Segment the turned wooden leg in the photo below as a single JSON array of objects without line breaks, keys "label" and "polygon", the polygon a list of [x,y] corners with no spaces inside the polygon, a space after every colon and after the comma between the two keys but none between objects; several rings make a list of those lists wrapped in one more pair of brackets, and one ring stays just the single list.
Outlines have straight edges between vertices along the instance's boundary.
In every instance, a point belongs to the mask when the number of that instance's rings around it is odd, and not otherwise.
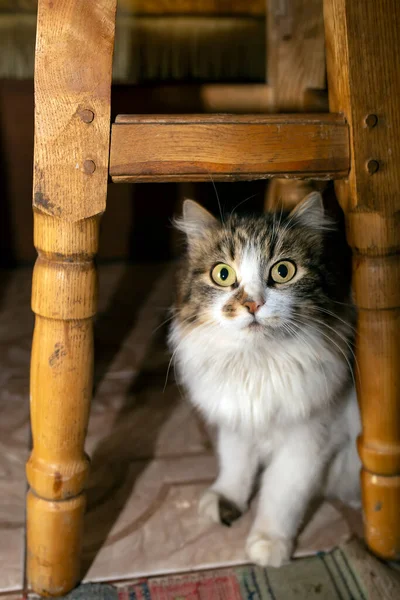
[{"label": "turned wooden leg", "polygon": [[73,223],[67,223],[36,211],[35,216],[35,245],[39,254],[33,274],[32,307],[36,315],[31,362],[31,419],[34,449],[27,465],[27,474],[31,489],[28,495],[28,570],[30,579],[38,592],[60,593],[73,587],[79,579],[79,574],[83,516],[85,507],[84,486],[87,478],[89,462],[84,453],[85,436],[87,428],[92,387],[93,355],[92,318],[96,311],[97,282],[93,258],[97,250],[99,218],[95,217]]},{"label": "turned wooden leg", "polygon": [[400,88],[400,3],[396,0],[357,2],[350,0],[324,0],[330,110],[344,113],[350,125],[351,169],[348,182],[337,182],[336,191],[347,220],[348,239],[353,251],[353,281],[355,297],[359,312],[357,349],[358,369],[358,394],[362,420],[362,432],[358,446],[363,466],[361,477],[366,541],[372,550],[382,558],[400,559],[400,279],[400,104],[399,100]]},{"label": "turned wooden leg", "polygon": [[34,235],[38,257],[33,273],[32,306],[36,316],[31,359],[31,412],[33,451],[26,468],[30,489],[27,499],[27,568],[28,580],[34,591],[43,595],[64,595],[79,581],[85,495],[84,490],[89,464],[84,448],[92,390],[93,348],[92,320],[96,310],[97,286],[94,258],[97,251],[100,216],[105,209],[109,150],[111,70],[116,0],[95,0],[91,2],[39,0],[35,72]]}]

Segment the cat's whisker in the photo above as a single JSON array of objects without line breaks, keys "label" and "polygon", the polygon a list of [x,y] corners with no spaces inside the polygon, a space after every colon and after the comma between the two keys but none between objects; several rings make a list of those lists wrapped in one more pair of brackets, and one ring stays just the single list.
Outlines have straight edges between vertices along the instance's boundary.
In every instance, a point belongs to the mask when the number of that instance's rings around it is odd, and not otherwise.
[{"label": "cat's whisker", "polygon": [[217,201],[219,209],[221,221],[224,228],[225,228],[225,224],[220,200],[216,186],[214,181],[210,172],[206,169],[208,175],[210,179],[213,186]]},{"label": "cat's whisker", "polygon": [[175,363],[173,363],[174,371],[174,375],[175,383],[181,397],[182,401],[185,401],[185,398],[183,393],[182,392],[181,387],[179,383],[178,378],[176,374],[176,367]]},{"label": "cat's whisker", "polygon": [[[320,324],[329,329],[333,331],[339,338],[343,340],[343,341],[349,349],[353,357],[355,358],[354,352],[351,346],[347,340],[342,334],[342,333],[325,322],[309,314],[305,315],[296,311],[293,311],[293,314],[297,316],[303,317],[303,319],[308,319],[316,323]],[[350,325],[343,321],[345,325],[350,327]],[[313,307],[313,309],[320,308],[318,307]]]},{"label": "cat's whisker", "polygon": [[185,338],[183,336],[181,340],[178,344],[173,352],[169,361],[167,369],[166,376],[163,388],[163,392],[164,394],[168,383],[169,374],[171,366],[172,363],[176,354],[183,342]]},{"label": "cat's whisker", "polygon": [[273,235],[275,239],[275,242],[277,242],[278,238],[278,231],[281,224],[283,213],[284,205],[283,207],[283,202],[281,202],[281,208],[279,218],[278,222],[275,217],[276,217],[276,213],[274,213],[273,227]]},{"label": "cat's whisker", "polygon": [[354,304],[350,302],[350,303],[343,302],[337,301],[333,299],[330,299],[330,301],[336,304],[348,307],[354,308]]},{"label": "cat's whisker", "polygon": [[[178,309],[170,309],[175,313],[171,315],[154,329],[152,332],[152,336],[153,335],[160,329],[169,322],[176,318],[176,314],[178,311]],[[180,323],[184,323],[192,319],[192,318],[191,314],[190,316],[187,317]],[[203,311],[199,313],[195,316],[200,316],[207,315],[207,311]]]},{"label": "cat's whisker", "polygon": [[179,344],[176,349],[174,351],[168,364],[167,370],[166,377],[163,388],[163,393],[164,395],[168,382],[169,374],[172,362],[173,362],[174,357],[177,352],[179,348]]},{"label": "cat's whisker", "polygon": [[325,308],[317,306],[314,306],[313,309],[317,311],[322,312],[331,316],[331,317],[336,319],[343,323],[346,327],[350,328],[354,333],[358,333],[358,332],[357,328],[351,325],[351,324],[340,317],[333,312]]},{"label": "cat's whisker", "polygon": [[[168,382],[169,372],[175,356],[180,347],[185,340],[192,334],[199,331],[201,328],[209,327],[208,323],[198,325],[196,328],[191,328],[191,324],[185,326],[181,332],[181,338],[179,342],[175,348],[170,360],[168,364],[167,370],[166,377],[163,389],[163,393],[164,393]],[[189,332],[185,334],[185,333],[189,328]]]},{"label": "cat's whisker", "polygon": [[[316,328],[318,332],[322,335],[336,347],[345,359],[349,368],[350,373],[355,387],[356,384],[354,373],[351,363],[348,357],[344,351],[340,346],[333,338],[333,337],[328,334],[323,332],[321,328],[317,324]],[[314,323],[323,325],[328,327],[325,323],[320,321],[316,320],[309,316],[307,316],[307,321],[300,321],[305,326],[309,325],[310,319]],[[330,327],[331,330],[345,341],[338,333],[336,330]],[[355,359],[354,353],[351,349],[349,345],[345,342],[352,354]],[[299,321],[299,316],[295,313],[292,313],[297,316],[296,317]]]},{"label": "cat's whisker", "polygon": [[[322,331],[321,330],[321,329],[317,327],[317,331],[323,336],[337,348],[344,358],[348,366],[349,370],[352,380],[354,386],[356,386],[356,383],[353,369],[350,361],[343,349],[340,346],[340,345],[335,342],[332,337]],[[305,324],[307,323],[302,323]]]},{"label": "cat's whisker", "polygon": [[232,218],[233,212],[237,210],[238,207],[242,205],[249,200],[256,197],[256,196],[260,194],[256,193],[248,197],[240,202],[234,207],[230,213],[230,218]]},{"label": "cat's whisker", "polygon": [[359,369],[357,359],[354,351],[353,348],[343,334],[323,321],[321,321],[317,319],[314,318],[316,317],[311,317],[312,320],[321,324],[329,329],[335,333],[345,344],[348,348],[355,362],[356,367],[359,375]]},{"label": "cat's whisker", "polygon": [[[305,344],[309,349],[316,360],[317,364],[319,364],[322,372],[324,376],[325,385],[326,389],[327,397],[328,398],[330,394],[329,393],[328,384],[325,370],[323,364],[318,355],[313,348],[311,344],[306,341],[306,337],[305,332],[303,332],[299,325],[292,321],[291,321],[290,325],[297,327],[297,331],[292,329],[288,323],[283,324],[287,326],[287,330],[293,334],[300,342]],[[301,332],[304,335],[300,335]]]},{"label": "cat's whisker", "polygon": [[169,305],[165,306],[156,306],[154,307],[156,311],[163,312],[177,312],[178,310],[176,307],[172,307]]},{"label": "cat's whisker", "polygon": [[152,331],[152,336],[164,326],[175,318],[175,314],[171,315],[165,320],[161,323]]},{"label": "cat's whisker", "polygon": [[[171,315],[154,329],[152,333],[153,336],[160,328],[161,328],[169,322],[176,318],[176,314],[180,311],[178,310],[180,309],[174,308],[170,310],[174,312],[175,313]],[[202,311],[198,313],[197,312],[196,317],[208,316],[206,315],[208,315],[207,311]],[[189,316],[179,322],[182,324],[194,318],[191,314]]]}]

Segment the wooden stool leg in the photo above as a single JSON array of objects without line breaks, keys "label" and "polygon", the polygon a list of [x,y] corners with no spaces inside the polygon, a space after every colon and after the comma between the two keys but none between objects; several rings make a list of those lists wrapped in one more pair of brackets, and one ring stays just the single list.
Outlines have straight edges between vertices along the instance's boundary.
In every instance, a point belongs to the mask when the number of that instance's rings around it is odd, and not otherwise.
[{"label": "wooden stool leg", "polygon": [[[328,107],[321,104],[321,91],[326,87],[325,67],[324,33],[322,0],[293,0],[285,3],[275,0],[267,0],[266,7],[267,37],[267,80],[270,87],[270,100],[269,111],[279,113],[327,111]],[[275,178],[267,186],[264,205],[266,210],[277,211],[283,206],[286,210],[290,210],[309,193],[315,189],[324,189],[320,182],[292,180]]]},{"label": "wooden stool leg", "polygon": [[105,209],[109,151],[111,70],[115,19],[116,0],[95,0],[88,2],[39,0],[38,11],[35,81],[34,220],[34,236],[38,257],[33,273],[32,308],[36,315],[31,362],[31,412],[33,451],[27,466],[27,475],[30,487],[27,499],[27,569],[29,582],[35,592],[44,595],[64,595],[79,581],[85,495],[83,490],[88,473],[88,461],[84,449],[92,389],[93,353],[92,319],[96,311],[97,285],[94,257],[97,251],[100,216]]},{"label": "wooden stool leg", "polygon": [[383,558],[400,559],[400,393],[399,372],[400,350],[400,105],[400,55],[398,51],[400,39],[400,3],[396,0],[381,0],[377,2],[355,2],[351,0],[324,0],[330,110],[344,113],[350,125],[351,169],[348,182],[337,182],[336,190],[347,220],[348,240],[353,249],[353,285],[359,312],[357,352],[359,375],[358,393],[362,419],[362,434],[359,440],[359,451],[363,466],[361,477],[366,541],[372,550]]},{"label": "wooden stool leg", "polygon": [[77,223],[67,223],[40,213],[35,213],[35,244],[39,254],[34,271],[32,297],[32,306],[36,315],[31,364],[31,419],[34,444],[34,450],[27,466],[27,472],[31,490],[28,495],[28,567],[30,580],[38,592],[60,593],[73,587],[79,579],[79,565],[85,497],[82,492],[88,473],[88,460],[83,452],[92,386],[93,345],[92,320],[96,307],[96,274],[93,261],[98,239],[98,218],[94,217]]}]

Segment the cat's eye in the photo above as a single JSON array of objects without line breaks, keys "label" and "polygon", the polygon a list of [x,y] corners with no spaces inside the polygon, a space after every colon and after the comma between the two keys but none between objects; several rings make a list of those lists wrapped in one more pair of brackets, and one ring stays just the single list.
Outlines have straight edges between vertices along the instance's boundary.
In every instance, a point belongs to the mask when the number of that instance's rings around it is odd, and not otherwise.
[{"label": "cat's eye", "polygon": [[220,263],[213,267],[211,273],[211,277],[214,282],[219,286],[228,287],[234,285],[236,281],[236,273],[234,269],[230,266],[224,263]]},{"label": "cat's eye", "polygon": [[270,275],[273,281],[277,283],[285,283],[289,282],[293,278],[296,273],[296,267],[294,263],[288,260],[284,260],[278,262],[271,267]]}]

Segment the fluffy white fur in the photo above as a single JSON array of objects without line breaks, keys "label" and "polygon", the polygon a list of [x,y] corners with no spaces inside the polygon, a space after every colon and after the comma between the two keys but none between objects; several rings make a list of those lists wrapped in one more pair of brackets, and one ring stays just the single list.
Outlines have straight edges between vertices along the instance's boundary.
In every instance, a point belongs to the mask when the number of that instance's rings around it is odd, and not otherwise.
[{"label": "fluffy white fur", "polygon": [[[279,566],[290,557],[301,522],[310,500],[319,493],[336,496],[349,503],[357,504],[359,462],[355,448],[355,440],[360,428],[359,416],[354,387],[345,384],[348,378],[347,361],[339,360],[334,344],[316,328],[311,325],[301,336],[283,339],[263,336],[247,327],[254,317],[244,309],[235,319],[226,319],[221,310],[228,297],[224,296],[212,311],[215,323],[189,328],[175,320],[171,329],[170,340],[181,379],[193,403],[211,423],[218,426],[219,477],[200,501],[200,513],[216,521],[220,520],[218,505],[220,497],[230,500],[242,511],[246,510],[259,466],[263,467],[257,515],[248,537],[246,546],[249,558],[259,565]],[[249,295],[260,300],[263,305],[257,313],[257,320],[270,322],[290,313],[290,299],[286,300],[276,290],[268,288],[260,279],[256,249],[249,247],[237,269]]]}]

